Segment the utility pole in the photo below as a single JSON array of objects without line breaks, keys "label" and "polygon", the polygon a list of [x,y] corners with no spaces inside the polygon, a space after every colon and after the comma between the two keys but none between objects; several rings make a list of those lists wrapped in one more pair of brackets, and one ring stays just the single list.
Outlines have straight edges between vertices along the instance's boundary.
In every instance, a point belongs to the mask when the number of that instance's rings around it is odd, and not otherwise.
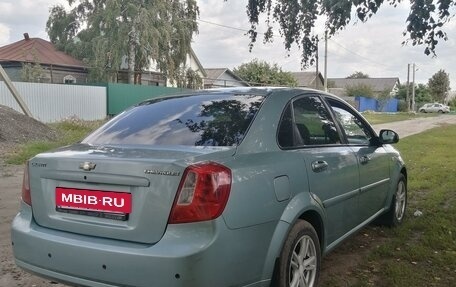
[{"label": "utility pole", "polygon": [[415,63],[413,63],[413,77],[412,94],[412,111],[415,111],[415,73],[416,69],[415,67]]},{"label": "utility pole", "polygon": [[328,32],[326,29],[325,34],[325,53],[324,70],[324,91],[327,92],[328,90],[327,72],[327,55],[328,37]]},{"label": "utility pole", "polygon": [[317,37],[316,48],[316,68],[315,83],[315,87],[318,91],[319,87],[319,50],[318,52],[319,44],[319,40]]},{"label": "utility pole", "polygon": [[410,107],[411,109],[410,102],[410,97],[409,93],[410,83],[410,64],[408,64],[407,71],[407,78],[406,95],[407,111],[410,112]]}]

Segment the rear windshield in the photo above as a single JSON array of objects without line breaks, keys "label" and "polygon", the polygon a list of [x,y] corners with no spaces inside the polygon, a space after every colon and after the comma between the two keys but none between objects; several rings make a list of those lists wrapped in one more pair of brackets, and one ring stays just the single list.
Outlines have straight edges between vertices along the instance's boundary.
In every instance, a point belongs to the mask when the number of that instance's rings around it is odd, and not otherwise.
[{"label": "rear windshield", "polygon": [[117,116],[83,140],[83,143],[96,145],[105,144],[174,145],[199,146],[231,146],[239,144],[243,138],[252,120],[259,109],[264,97],[256,95],[216,94],[199,95],[165,98],[147,101],[125,111]]}]

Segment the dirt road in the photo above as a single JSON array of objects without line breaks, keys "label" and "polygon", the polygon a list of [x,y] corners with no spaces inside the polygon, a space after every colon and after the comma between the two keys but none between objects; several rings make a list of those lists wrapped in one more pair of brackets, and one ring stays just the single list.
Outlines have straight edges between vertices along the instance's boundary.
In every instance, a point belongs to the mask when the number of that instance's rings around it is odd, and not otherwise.
[{"label": "dirt road", "polygon": [[[18,268],[13,262],[10,241],[10,225],[13,218],[17,212],[19,206],[21,183],[22,185],[23,166],[4,165],[0,156],[0,287],[7,287],[25,286],[36,287],[64,287],[64,285],[52,283],[51,281],[43,279],[25,272]],[[374,246],[384,239],[382,235],[382,229],[374,227],[368,227],[359,234],[345,243],[324,259],[322,274],[322,283],[329,286],[333,284],[325,282],[325,274],[339,275],[347,285],[345,286],[350,286],[350,271],[356,269],[363,256],[366,256],[372,246]],[[385,128],[392,129],[399,133],[401,138],[433,128],[443,124],[456,124],[456,116],[450,115],[442,115],[442,116],[430,118],[422,118],[414,120],[390,123],[373,126],[378,131]]]},{"label": "dirt road", "polygon": [[16,266],[12,258],[10,235],[10,225],[13,218],[18,211],[23,173],[23,166],[6,165],[2,163],[0,158],[0,286],[5,287],[16,287],[24,286],[37,287],[58,286],[63,287],[63,285],[57,284],[55,285],[48,280],[45,280],[25,272]]},{"label": "dirt road", "polygon": [[397,132],[400,138],[402,138],[422,132],[442,125],[449,124],[456,124],[456,115],[441,115],[436,117],[420,118],[410,120],[374,125],[374,129],[378,132],[382,129],[391,129]]}]

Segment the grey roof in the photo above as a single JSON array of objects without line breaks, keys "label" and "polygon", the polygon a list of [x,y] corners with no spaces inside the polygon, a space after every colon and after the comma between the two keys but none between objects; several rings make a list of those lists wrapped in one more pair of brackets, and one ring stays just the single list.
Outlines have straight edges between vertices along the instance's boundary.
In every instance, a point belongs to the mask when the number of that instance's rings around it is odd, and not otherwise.
[{"label": "grey roof", "polygon": [[[298,84],[298,87],[314,87],[315,85],[316,73],[314,72],[291,72],[291,73],[296,80]],[[319,74],[320,78],[321,76],[320,81],[322,81],[321,73]]]},{"label": "grey roof", "polygon": [[335,88],[340,88],[344,89],[348,87],[360,85],[366,85],[371,86],[374,92],[382,92],[386,90],[391,91],[395,87],[396,83],[400,83],[399,78],[395,77],[393,78],[366,78],[358,79],[336,78],[328,78],[329,85]]},{"label": "grey roof", "polygon": [[211,85],[216,81],[225,73],[229,74],[231,77],[244,84],[248,86],[249,84],[243,80],[231,71],[230,69],[226,68],[205,68],[205,69],[207,76],[204,80],[205,85]]},{"label": "grey roof", "polygon": [[205,68],[206,73],[207,75],[207,79],[204,81],[207,83],[212,83],[222,75],[227,69],[228,68]]}]

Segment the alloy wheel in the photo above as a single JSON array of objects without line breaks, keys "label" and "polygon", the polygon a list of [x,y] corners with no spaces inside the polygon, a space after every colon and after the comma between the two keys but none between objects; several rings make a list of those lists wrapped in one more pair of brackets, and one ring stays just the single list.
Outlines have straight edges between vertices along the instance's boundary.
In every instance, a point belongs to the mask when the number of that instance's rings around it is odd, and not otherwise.
[{"label": "alloy wheel", "polygon": [[289,287],[310,287],[314,286],[315,281],[317,272],[317,256],[315,244],[310,236],[304,235],[298,240],[293,249],[290,263],[289,272]]},{"label": "alloy wheel", "polygon": [[396,197],[395,206],[395,214],[396,220],[400,222],[402,219],[405,213],[406,199],[406,191],[405,184],[402,180],[398,183],[397,190],[395,196]]}]

